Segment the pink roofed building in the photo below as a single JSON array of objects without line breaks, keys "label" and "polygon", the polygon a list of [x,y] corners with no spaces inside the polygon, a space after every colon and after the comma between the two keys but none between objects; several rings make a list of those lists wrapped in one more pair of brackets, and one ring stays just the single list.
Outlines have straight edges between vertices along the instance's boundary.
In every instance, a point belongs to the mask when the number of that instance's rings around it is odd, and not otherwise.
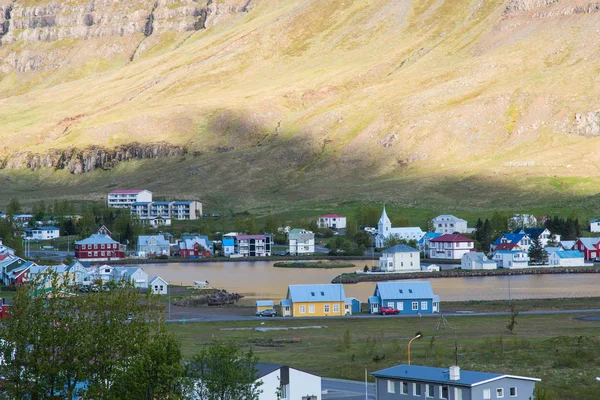
[{"label": "pink roofed building", "polygon": [[338,214],[329,214],[318,217],[318,223],[319,228],[342,229],[346,229],[346,217]]},{"label": "pink roofed building", "polygon": [[152,192],[147,190],[114,190],[109,193],[107,199],[107,204],[109,207],[120,208],[130,208],[133,203],[142,202],[152,202]]},{"label": "pink roofed building", "polygon": [[433,259],[450,259],[461,260],[464,254],[468,253],[474,249],[474,240],[458,234],[445,234],[441,236],[430,240],[429,257]]}]

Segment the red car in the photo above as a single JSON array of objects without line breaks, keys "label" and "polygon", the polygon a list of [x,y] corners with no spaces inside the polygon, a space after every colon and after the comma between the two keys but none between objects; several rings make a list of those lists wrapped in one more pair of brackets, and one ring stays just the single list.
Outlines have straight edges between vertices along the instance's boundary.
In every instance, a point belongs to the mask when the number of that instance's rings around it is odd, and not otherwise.
[{"label": "red car", "polygon": [[384,307],[386,306],[382,307],[381,308],[380,314],[383,315],[396,315],[400,313],[400,311],[392,307]]}]

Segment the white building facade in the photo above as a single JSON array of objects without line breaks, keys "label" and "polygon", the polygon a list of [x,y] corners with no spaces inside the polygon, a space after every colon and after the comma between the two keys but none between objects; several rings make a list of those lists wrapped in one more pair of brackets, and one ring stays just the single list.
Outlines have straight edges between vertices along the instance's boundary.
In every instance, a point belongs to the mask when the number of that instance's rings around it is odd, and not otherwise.
[{"label": "white building facade", "polygon": [[157,294],[164,295],[168,294],[168,284],[165,280],[158,276],[154,276],[148,283],[148,285],[149,291],[150,289],[153,294]]},{"label": "white building facade", "polygon": [[474,240],[458,234],[445,234],[437,238],[432,239],[430,242],[429,257],[433,259],[448,259],[461,260],[463,256],[474,248]]},{"label": "white building facade", "polygon": [[590,230],[593,234],[594,233],[600,232],[600,219],[592,219],[590,223]]},{"label": "white building facade", "polygon": [[382,214],[378,223],[377,235],[375,239],[375,246],[378,248],[383,248],[387,239],[394,237],[400,239],[408,241],[412,240],[419,241],[426,233],[419,227],[409,227],[393,228],[384,206]]},{"label": "white building facade", "polygon": [[302,229],[292,229],[289,233],[288,239],[289,245],[289,251],[290,255],[303,255],[305,254],[309,255],[315,253],[315,246],[314,233],[310,231]]},{"label": "white building facade", "polygon": [[564,251],[559,250],[550,253],[548,259],[549,265],[555,267],[578,267],[586,265],[585,261],[584,254],[579,251],[575,250],[570,250]]},{"label": "white building facade", "polygon": [[284,365],[257,363],[255,367],[259,380],[263,383],[258,387],[262,392],[259,396],[259,400],[273,400],[279,398],[282,400],[321,400],[321,377],[289,367]]},{"label": "white building facade", "polygon": [[436,233],[446,234],[459,233],[468,233],[467,222],[466,220],[454,216],[452,215],[444,214],[437,217],[432,220],[433,226]]},{"label": "white building facade", "polygon": [[473,251],[464,254],[461,260],[461,269],[466,270],[491,270],[497,268],[497,264],[493,261],[488,258],[484,253],[480,252],[474,252]]},{"label": "white building facade", "polygon": [[516,251],[500,250],[495,252],[492,258],[497,264],[498,268],[513,269],[517,269],[528,268],[530,259],[528,255],[525,251]]},{"label": "white building facade", "polygon": [[419,272],[421,271],[420,259],[420,255],[418,250],[407,245],[399,244],[383,251],[379,259],[379,270],[386,272],[398,272],[402,273]]},{"label": "white building facade", "polygon": [[107,200],[107,204],[109,207],[120,208],[129,208],[133,203],[140,202],[152,202],[152,192],[145,190],[114,190],[108,194]]},{"label": "white building facade", "polygon": [[51,240],[60,237],[60,229],[52,226],[47,226],[49,227],[31,228],[30,230],[26,230],[26,239],[35,240]]},{"label": "white building facade", "polygon": [[345,216],[340,215],[336,214],[329,214],[318,217],[318,224],[319,228],[341,229],[345,229],[347,225],[347,221]]},{"label": "white building facade", "polygon": [[135,202],[130,205],[131,215],[137,217],[144,223],[150,224],[157,219],[165,220],[164,225],[171,225],[171,219],[182,220],[194,220],[199,219],[202,215],[202,203],[195,201],[174,201],[170,202],[164,201],[159,202]]}]

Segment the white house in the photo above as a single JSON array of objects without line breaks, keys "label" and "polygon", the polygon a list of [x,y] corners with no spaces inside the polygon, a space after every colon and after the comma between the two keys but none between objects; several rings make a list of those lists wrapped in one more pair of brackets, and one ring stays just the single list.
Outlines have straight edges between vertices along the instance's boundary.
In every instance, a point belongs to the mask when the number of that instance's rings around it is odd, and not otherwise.
[{"label": "white house", "polygon": [[111,273],[113,281],[119,281],[123,280],[131,283],[134,287],[143,289],[148,288],[148,275],[143,269],[136,267],[115,267]]},{"label": "white house", "polygon": [[499,268],[513,269],[528,268],[530,259],[528,255],[525,251],[516,251],[500,250],[495,252],[492,258],[496,263]]},{"label": "white house", "polygon": [[590,231],[594,233],[595,232],[600,232],[600,219],[592,219],[590,222]]},{"label": "white house", "polygon": [[318,217],[318,224],[319,228],[341,229],[345,229],[347,224],[346,217],[341,215],[335,214],[329,214]]},{"label": "white house", "polygon": [[390,220],[388,217],[384,206],[382,214],[378,223],[377,235],[375,241],[377,249],[385,247],[385,241],[389,238],[394,237],[408,241],[411,240],[419,241],[425,234],[420,227],[409,227],[393,228]]},{"label": "white house", "polygon": [[313,254],[315,251],[315,246],[314,233],[310,231],[302,229],[297,228],[291,230],[288,237],[289,247],[289,251],[290,255],[294,255]]},{"label": "white house", "polygon": [[[259,396],[259,400],[273,400],[279,398],[287,400],[321,400],[321,377],[283,365],[275,364],[258,363],[254,366],[257,372],[258,380],[262,382],[258,389],[263,392]],[[280,397],[276,397],[279,392]]]},{"label": "white house", "polygon": [[549,260],[549,265],[552,266],[577,267],[586,265],[585,263],[584,254],[579,251],[575,250],[564,250],[562,251],[557,251],[550,253],[548,260]]},{"label": "white house", "polygon": [[488,270],[497,268],[497,264],[493,261],[488,258],[483,252],[474,252],[472,251],[463,255],[461,261],[461,269],[466,270]]},{"label": "white house", "polygon": [[109,207],[120,208],[129,208],[133,203],[146,202],[152,202],[152,192],[145,190],[114,190],[108,194],[107,200],[107,204]]},{"label": "white house", "polygon": [[44,226],[46,227],[31,228],[25,230],[25,238],[31,240],[51,240],[60,237],[60,229],[56,227],[52,226]]},{"label": "white house", "polygon": [[418,250],[407,245],[403,244],[399,244],[387,249],[383,251],[379,259],[379,267],[380,271],[391,272],[421,272],[420,259],[420,255]]},{"label": "white house", "polygon": [[513,231],[514,234],[524,234],[528,235],[531,240],[537,239],[542,247],[547,247],[551,241],[558,242],[560,241],[560,235],[554,235],[546,228],[518,228]]},{"label": "white house", "polygon": [[168,293],[168,284],[165,280],[158,276],[154,276],[148,283],[148,288],[151,290],[153,294],[157,294],[164,295]]},{"label": "white house", "polygon": [[450,259],[461,260],[464,254],[471,252],[474,247],[474,240],[458,234],[445,234],[441,236],[430,240],[429,257],[433,259]]},{"label": "white house", "polygon": [[145,257],[151,255],[170,255],[170,243],[164,238],[163,234],[150,236],[141,235],[138,237],[137,250],[137,255],[141,257]]},{"label": "white house", "polygon": [[490,251],[495,251],[498,246],[502,244],[515,244],[519,246],[523,251],[528,252],[532,244],[532,241],[529,235],[525,233],[504,233],[494,241],[490,246]]},{"label": "white house", "polygon": [[563,250],[571,250],[575,246],[576,242],[575,240],[562,240],[564,241],[560,241],[558,247],[562,249]]},{"label": "white house", "polygon": [[444,214],[437,217],[432,220],[433,226],[436,233],[446,234],[459,233],[468,233],[467,222],[466,220],[454,216],[452,215]]}]

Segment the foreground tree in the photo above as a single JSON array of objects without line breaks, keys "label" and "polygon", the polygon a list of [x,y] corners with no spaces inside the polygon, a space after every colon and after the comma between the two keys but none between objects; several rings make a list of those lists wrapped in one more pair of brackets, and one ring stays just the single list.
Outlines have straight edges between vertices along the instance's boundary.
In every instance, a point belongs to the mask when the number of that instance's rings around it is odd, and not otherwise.
[{"label": "foreground tree", "polygon": [[203,348],[201,352],[194,357],[187,367],[186,375],[188,379],[186,397],[201,400],[257,400],[262,391],[260,389],[262,382],[257,382],[256,358],[251,349],[244,353],[237,345],[216,343],[217,344]]},{"label": "foreground tree", "polygon": [[[181,369],[181,355],[178,344],[162,327],[161,315],[157,297],[152,295],[143,296],[138,290],[125,283],[114,285],[110,291],[77,295],[71,292],[68,279],[53,273],[40,276],[28,286],[19,288],[14,298],[11,315],[0,326],[0,355],[5,361],[0,367],[0,373],[4,378],[2,388],[7,398],[70,398],[81,396],[85,398],[104,399],[121,398],[154,399],[159,392],[161,398],[171,398],[176,395]],[[168,350],[169,356],[159,356],[157,352]],[[152,373],[147,372],[151,366]]]}]

